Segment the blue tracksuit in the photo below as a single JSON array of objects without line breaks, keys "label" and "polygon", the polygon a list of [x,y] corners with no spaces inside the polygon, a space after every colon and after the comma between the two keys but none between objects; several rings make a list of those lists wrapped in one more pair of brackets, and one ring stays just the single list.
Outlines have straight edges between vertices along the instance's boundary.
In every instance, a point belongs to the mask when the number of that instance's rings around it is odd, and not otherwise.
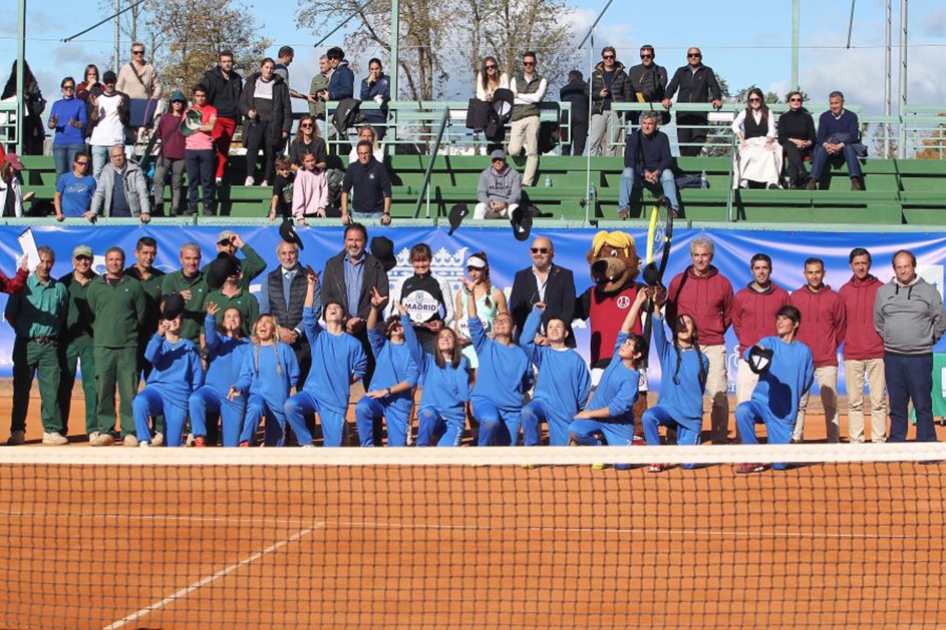
[{"label": "blue tracksuit", "polygon": [[319,325],[316,315],[310,307],[306,307],[303,312],[304,329],[311,348],[312,365],[302,391],[291,397],[285,404],[286,415],[302,446],[311,443],[312,437],[304,421],[304,414],[318,413],[322,428],[324,446],[338,447],[342,445],[351,384],[353,380],[364,376],[367,366],[367,358],[359,341],[346,332],[336,335],[327,332]]},{"label": "blue tracksuit", "polygon": [[298,379],[299,373],[298,361],[290,345],[282,343],[275,343],[270,345],[250,345],[243,354],[243,361],[239,381],[233,386],[247,399],[245,419],[240,441],[252,442],[258,428],[260,420],[265,417],[267,426],[265,440],[266,446],[283,446],[286,421],[284,407],[292,386]]},{"label": "blue tracksuit", "polygon": [[605,370],[592,399],[585,409],[591,411],[607,408],[610,416],[607,420],[589,419],[574,419],[568,427],[569,437],[581,445],[600,445],[603,443],[594,434],[602,433],[608,445],[619,446],[631,445],[633,441],[634,424],[633,407],[638,395],[639,379],[639,371],[627,367],[617,355],[618,350],[629,336],[622,332],[618,334],[614,350],[614,358]]},{"label": "blue tracksuit", "polygon": [[517,445],[523,404],[523,394],[531,385],[532,374],[530,361],[523,350],[518,345],[505,346],[487,336],[481,320],[473,316],[469,320],[469,330],[478,359],[479,365],[472,397],[472,414],[480,424],[479,446]]},{"label": "blue tracksuit", "polygon": [[[374,399],[367,396],[363,397],[356,406],[355,415],[361,446],[373,446],[373,426],[374,418],[384,416],[387,424],[388,446],[405,446],[413,400],[413,387],[417,385],[419,371],[416,363],[411,357],[410,351],[406,343],[399,344],[391,343],[379,329],[368,329],[368,339],[377,364],[368,391],[384,390],[405,381],[412,387],[408,390],[382,399]],[[411,326],[410,318],[405,315],[402,319],[402,325],[405,329]]]},{"label": "blue tracksuit", "polygon": [[587,401],[591,386],[591,377],[587,366],[581,356],[572,349],[557,350],[550,347],[538,346],[534,342],[544,310],[533,308],[523,327],[520,344],[529,359],[538,369],[538,373],[533,400],[524,406],[522,411],[523,443],[527,446],[538,445],[538,424],[544,421],[548,423],[550,446],[567,446],[569,442],[567,429],[573,418]]},{"label": "blue tracksuit", "polygon": [[133,400],[133,409],[137,438],[141,442],[150,442],[152,438],[149,426],[149,417],[163,415],[166,419],[166,442],[168,446],[181,446],[183,431],[187,416],[189,396],[202,385],[203,375],[199,352],[191,341],[183,339],[173,344],[155,333],[145,351],[145,357],[153,366],[146,385]]},{"label": "blue tracksuit", "polygon": [[[743,444],[758,444],[755,429],[756,423],[765,423],[768,434],[768,444],[790,444],[792,437],[800,398],[812,386],[814,375],[813,359],[809,347],[798,341],[788,344],[775,335],[760,340],[757,345],[774,351],[770,367],[761,374],[750,400],[737,405],[735,413],[739,434]],[[743,358],[748,362],[751,348],[746,348]],[[786,464],[773,464],[774,469],[784,469]]]},{"label": "blue tracksuit", "polygon": [[189,401],[189,413],[194,436],[207,436],[206,419],[208,413],[221,415],[223,446],[234,447],[239,444],[246,407],[246,397],[240,396],[231,401],[227,399],[228,390],[239,381],[245,353],[251,347],[248,338],[233,338],[220,333],[217,329],[215,316],[208,314],[205,320],[205,335],[209,366],[204,379],[204,384],[191,395]]},{"label": "blue tracksuit", "polygon": [[707,372],[709,363],[707,358],[693,349],[680,349],[680,365],[677,373],[677,353],[675,347],[667,338],[667,330],[664,325],[664,318],[655,316],[653,320],[653,336],[661,367],[662,377],[659,392],[658,404],[648,409],[641,417],[646,439],[648,445],[660,445],[658,429],[659,425],[674,427],[678,430],[678,445],[696,445],[700,443],[703,415],[703,396],[704,384],[700,382],[700,364],[702,359],[704,377]]}]

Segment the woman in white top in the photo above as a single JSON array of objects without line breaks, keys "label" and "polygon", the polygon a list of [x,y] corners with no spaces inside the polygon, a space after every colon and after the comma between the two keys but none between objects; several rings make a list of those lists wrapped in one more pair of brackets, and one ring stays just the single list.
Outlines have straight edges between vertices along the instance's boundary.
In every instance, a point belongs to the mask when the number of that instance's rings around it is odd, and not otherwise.
[{"label": "woman in white top", "polygon": [[384,163],[384,150],[380,147],[377,139],[377,135],[373,127],[369,125],[365,125],[359,129],[358,138],[355,146],[351,151],[349,155],[349,163],[353,164],[358,161],[357,154],[357,143],[363,140],[369,140],[372,144],[373,150],[372,152],[375,160]]},{"label": "woman in white top", "polygon": [[766,105],[763,92],[758,88],[753,88],[749,91],[747,108],[738,113],[732,125],[732,129],[738,140],[738,146],[734,156],[734,170],[733,187],[749,188],[751,184],[772,189],[780,188],[779,181],[782,168],[782,148],[776,141],[776,121]]},{"label": "woman in white top", "polygon": [[[501,289],[492,285],[487,255],[483,252],[477,252],[469,257],[466,265],[469,278],[474,286],[473,296],[477,309],[477,314],[483,324],[485,331],[491,335],[493,323],[497,315],[501,313],[508,313],[508,307],[505,295]],[[467,295],[462,291],[457,291],[455,298],[455,312],[457,316],[454,326],[463,348],[462,353],[470,363],[470,368],[475,370],[478,366],[478,359],[471,340],[467,311],[463,306]]]},{"label": "woman in white top", "polygon": [[475,90],[476,94],[476,98],[482,101],[491,102],[494,92],[498,89],[509,89],[509,80],[508,75],[504,72],[500,72],[497,60],[493,56],[488,56],[483,61],[481,71],[477,73]]}]

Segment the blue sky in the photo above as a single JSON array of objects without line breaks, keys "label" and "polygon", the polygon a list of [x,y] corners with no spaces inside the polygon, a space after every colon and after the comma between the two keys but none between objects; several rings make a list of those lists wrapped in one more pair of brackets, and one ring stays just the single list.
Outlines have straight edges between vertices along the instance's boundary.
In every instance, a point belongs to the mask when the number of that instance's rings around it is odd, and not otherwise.
[{"label": "blue sky", "polygon": [[[753,83],[783,94],[789,86],[791,63],[791,0],[774,0],[751,4],[729,0],[650,3],[615,0],[595,33],[596,59],[603,44],[613,45],[627,65],[637,62],[637,48],[644,42],[655,45],[658,62],[671,72],[685,62],[685,49],[693,44],[701,47],[706,65],[712,66],[735,90]],[[822,103],[831,89],[844,90],[849,103],[863,104],[865,113],[883,113],[884,0],[861,0],[857,2],[851,50],[845,50],[850,3],[846,1],[801,0],[801,87]],[[34,0],[28,4],[27,35],[27,57],[48,100],[57,99],[59,79],[68,74],[80,77],[85,64],[93,61],[103,68],[110,57],[112,34],[110,23],[67,45],[58,40],[99,21],[106,15],[92,1]],[[911,0],[909,6],[910,44],[908,102],[919,104],[946,104],[946,83],[939,72],[946,49],[946,4],[941,0]],[[311,47],[318,36],[295,28],[295,3],[280,3],[286,9],[279,15],[264,3],[256,3],[257,21],[276,46],[287,43],[297,48],[296,60],[291,69],[294,88],[304,88],[317,68],[318,51]],[[6,80],[15,51],[15,10],[7,13],[0,27],[0,80]],[[576,0],[571,18],[576,32],[576,44],[607,1]],[[894,1],[893,44],[897,45],[899,33],[899,1]],[[579,69],[587,69],[588,50],[581,53]],[[894,50],[894,97],[897,84],[897,54]],[[327,45],[342,43],[340,35]]]}]

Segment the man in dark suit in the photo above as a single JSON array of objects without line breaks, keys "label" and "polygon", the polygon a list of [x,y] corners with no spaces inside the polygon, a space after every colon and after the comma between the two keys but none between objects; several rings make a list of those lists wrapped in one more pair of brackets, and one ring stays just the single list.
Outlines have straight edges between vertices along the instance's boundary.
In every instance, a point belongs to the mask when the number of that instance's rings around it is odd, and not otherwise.
[{"label": "man in dark suit", "polygon": [[516,325],[516,342],[534,303],[543,302],[547,305],[542,320],[540,332],[544,332],[545,326],[550,319],[562,319],[566,324],[568,331],[567,345],[575,348],[575,342],[571,327],[574,313],[576,290],[572,271],[553,264],[554,250],[552,242],[549,238],[540,236],[533,241],[530,249],[533,265],[516,273],[509,301],[509,308]]},{"label": "man in dark suit", "polygon": [[[572,155],[579,156],[584,153],[589,127],[589,104],[588,85],[583,79],[582,73],[577,70],[571,70],[568,75],[569,83],[560,89],[560,102],[569,102],[571,106],[571,144],[563,144],[562,155]],[[562,123],[566,122],[564,112]]]}]

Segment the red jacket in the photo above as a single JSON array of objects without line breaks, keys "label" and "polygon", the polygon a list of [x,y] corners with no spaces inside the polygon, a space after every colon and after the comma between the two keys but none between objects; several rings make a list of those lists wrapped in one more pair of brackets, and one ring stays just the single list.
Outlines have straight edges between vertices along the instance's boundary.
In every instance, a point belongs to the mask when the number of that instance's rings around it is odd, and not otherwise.
[{"label": "red jacket", "polygon": [[874,276],[870,275],[862,281],[852,277],[850,281],[841,287],[839,292],[845,307],[848,327],[844,341],[843,356],[845,360],[883,359],[884,351],[883,341],[874,328],[873,315],[876,293],[883,283]]},{"label": "red jacket", "polygon": [[811,351],[815,368],[838,365],[837,352],[844,340],[846,328],[846,322],[844,304],[839,294],[826,285],[816,293],[811,291],[806,284],[791,294],[791,303],[801,312],[801,322],[798,333],[798,340],[807,345]]},{"label": "red jacket", "polygon": [[732,323],[739,342],[740,356],[742,350],[752,347],[763,337],[776,335],[776,314],[782,307],[790,304],[789,294],[782,288],[771,282],[766,290],[760,292],[752,287],[752,283],[737,293],[734,298],[732,313]]},{"label": "red jacket", "polygon": [[705,276],[697,276],[692,273],[692,264],[682,273],[673,278],[668,291],[667,314],[668,322],[674,322],[679,314],[689,314],[696,323],[700,346],[723,345],[725,333],[732,323],[733,289],[729,280],[719,273],[716,267],[710,266]]}]

